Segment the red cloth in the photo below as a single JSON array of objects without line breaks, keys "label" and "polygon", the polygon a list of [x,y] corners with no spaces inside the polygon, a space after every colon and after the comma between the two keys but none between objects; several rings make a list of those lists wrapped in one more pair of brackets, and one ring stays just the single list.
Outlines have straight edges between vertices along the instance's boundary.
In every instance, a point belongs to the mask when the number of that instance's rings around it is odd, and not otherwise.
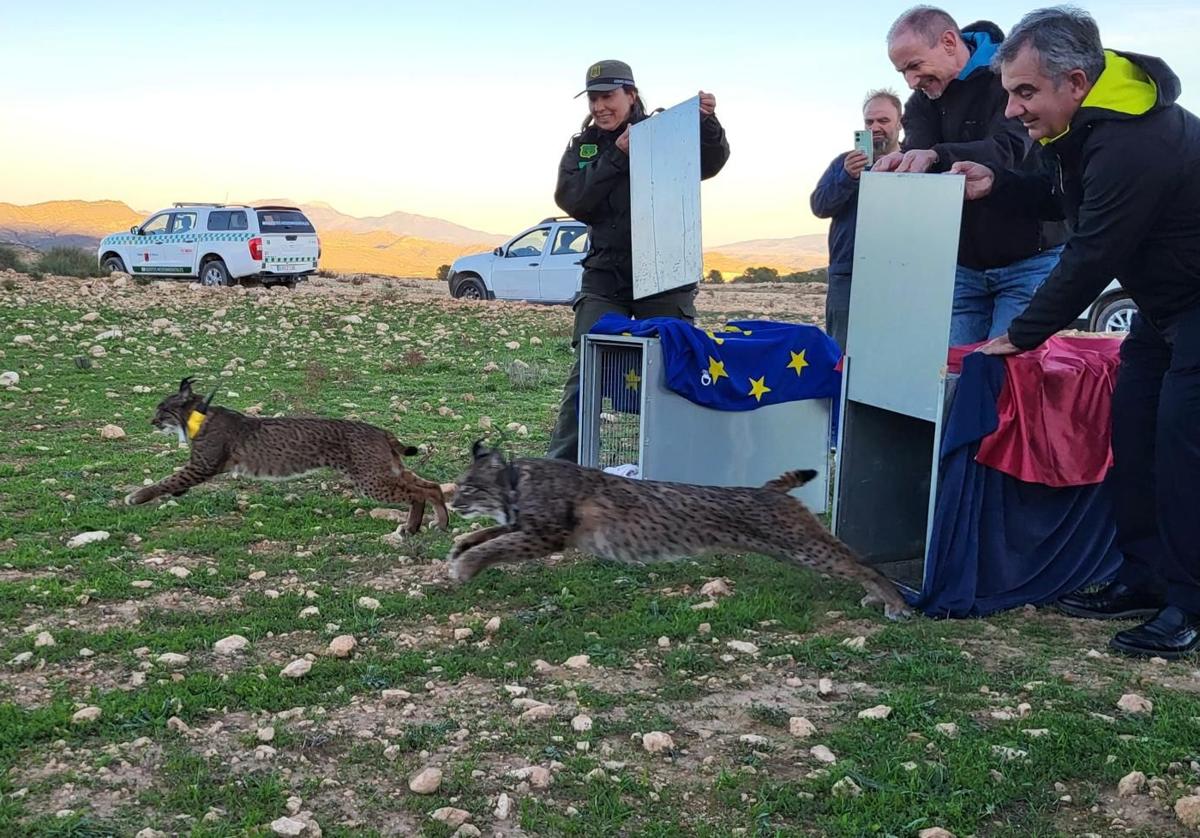
[{"label": "red cloth", "polygon": [[[997,430],[982,440],[975,461],[1027,482],[1056,487],[1088,485],[1102,482],[1112,462],[1110,422],[1112,394],[1119,362],[1120,340],[1109,338],[1053,337],[1036,350],[1006,357],[1006,380],[997,404],[999,423]],[[951,348],[948,365],[953,373],[961,369],[962,357],[979,345]]]}]

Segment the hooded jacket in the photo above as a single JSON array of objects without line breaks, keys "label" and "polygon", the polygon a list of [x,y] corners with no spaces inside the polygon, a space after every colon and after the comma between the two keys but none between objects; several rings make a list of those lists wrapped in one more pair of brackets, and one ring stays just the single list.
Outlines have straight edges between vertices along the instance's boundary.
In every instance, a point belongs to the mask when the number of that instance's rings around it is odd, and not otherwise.
[{"label": "hooded jacket", "polygon": [[[560,208],[589,227],[590,249],[582,263],[584,267],[604,270],[585,273],[582,291],[619,299],[632,299],[632,258],[631,203],[628,154],[617,148],[615,142],[627,126],[648,117],[640,117],[607,132],[593,124],[572,138],[559,164],[555,201]],[[729,147],[723,128],[714,113],[703,118],[700,125],[700,166],[702,179],[713,177],[722,169],[729,156]],[[590,286],[603,279],[604,287]]]},{"label": "hooded jacket", "polygon": [[[1014,168],[1024,159],[1031,143],[1021,121],[1004,117],[1008,97],[997,74],[991,70],[991,60],[1005,35],[993,22],[981,21],[964,28],[961,33],[972,54],[957,78],[951,81],[938,99],[931,99],[918,89],[907,101],[902,120],[905,134],[901,150],[932,149],[939,156],[931,171],[945,172],[957,161],[972,161],[1003,168]],[[958,263],[968,269],[983,270],[1006,266],[1063,243],[1066,234],[1060,223],[1046,223],[1027,210],[1000,212],[978,201],[964,205],[959,242]]]},{"label": "hooded jacket", "polygon": [[1200,305],[1200,119],[1177,104],[1181,81],[1161,59],[1106,50],[1106,65],[1062,135],[1043,141],[1036,153],[1041,167],[1035,173],[998,169],[989,202],[999,210],[1016,205],[1036,208],[1046,217],[1066,219],[1072,232],[1059,262],[1027,307],[1011,324],[1008,338],[1021,349],[1031,349],[1074,321],[1115,275],[1153,327],[1166,332],[1181,314]]}]

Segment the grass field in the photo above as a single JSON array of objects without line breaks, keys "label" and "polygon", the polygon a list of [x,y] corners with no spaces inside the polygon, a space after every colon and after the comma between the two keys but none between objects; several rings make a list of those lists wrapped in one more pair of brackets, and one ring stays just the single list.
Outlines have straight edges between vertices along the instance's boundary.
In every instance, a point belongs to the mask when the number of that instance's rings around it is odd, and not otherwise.
[{"label": "grass field", "polygon": [[[466,813],[462,835],[750,835],[955,835],[1002,836],[1187,834],[1173,807],[1200,783],[1200,672],[1195,661],[1167,664],[1110,657],[1103,646],[1113,628],[1028,609],[981,620],[892,623],[858,605],[859,589],[756,557],[719,557],[652,568],[616,566],[569,553],[542,564],[490,570],[465,587],[448,584],[443,560],[453,535],[428,530],[399,543],[386,538],[397,524],[328,474],[280,485],[220,479],[164,504],[129,509],[120,503],[127,491],[184,463],[187,452],[148,425],[155,404],[189,374],[231,409],[354,417],[386,427],[424,452],[408,464],[432,480],[453,481],[480,435],[529,456],[544,451],[569,359],[569,309],[452,303],[413,283],[322,281],[298,292],[208,290],[0,275],[0,368],[21,375],[0,397],[0,835],[265,835],[303,827],[302,835],[452,835]],[[700,299],[706,321],[748,312],[746,298],[715,291]],[[411,792],[408,779],[430,766],[443,772],[432,794]],[[1118,798],[1118,781],[1135,770],[1149,778],[1134,794]],[[358,644],[349,659],[329,655],[330,640],[346,634]],[[218,654],[213,644],[234,634],[250,641],[238,654]],[[1149,714],[1117,708],[1126,693],[1152,701]],[[308,658],[312,669],[297,680],[280,676],[285,665]],[[650,754],[641,736],[669,734],[668,749]],[[70,548],[69,538],[106,530],[108,539]],[[699,589],[716,578],[730,593],[707,596]],[[886,718],[859,718],[859,712],[883,705]],[[101,438],[106,424],[124,430],[121,438]],[[767,310],[789,311],[787,297]]]}]

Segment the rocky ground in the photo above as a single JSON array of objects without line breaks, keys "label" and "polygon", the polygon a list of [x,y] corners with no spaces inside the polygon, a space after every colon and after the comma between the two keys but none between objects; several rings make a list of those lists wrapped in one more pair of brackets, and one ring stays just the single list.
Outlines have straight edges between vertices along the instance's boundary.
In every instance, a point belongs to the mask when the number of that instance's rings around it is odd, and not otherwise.
[{"label": "rocky ground", "polygon": [[[319,278],[294,291],[24,277],[0,278],[0,509],[0,835],[901,835],[1194,835],[1200,818],[1200,673],[1195,662],[1131,661],[1104,651],[1113,628],[1030,608],[981,620],[887,622],[850,586],[756,557],[724,556],[652,567],[619,567],[574,554],[488,572],[464,587],[448,582],[444,558],[453,536],[478,525],[453,518],[454,532],[393,536],[403,513],[358,498],[333,474],[268,485],[221,478],[162,504],[125,508],[125,493],[182,465],[187,453],[148,426],[155,404],[189,374],[220,403],[248,412],[352,416],[387,427],[422,450],[408,465],[434,480],[454,481],[472,441],[482,436],[529,455],[544,450],[570,355],[569,308],[448,301],[442,283],[374,278]],[[705,287],[697,300],[707,326],[744,316],[819,321],[822,286]]]}]

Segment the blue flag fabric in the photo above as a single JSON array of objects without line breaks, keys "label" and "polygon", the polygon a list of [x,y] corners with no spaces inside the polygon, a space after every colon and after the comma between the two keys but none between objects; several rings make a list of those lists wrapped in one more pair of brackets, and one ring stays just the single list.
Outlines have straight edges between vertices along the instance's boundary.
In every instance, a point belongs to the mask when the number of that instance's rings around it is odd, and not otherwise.
[{"label": "blue flag fabric", "polygon": [[721,330],[707,332],[676,318],[651,318],[636,320],[610,313],[603,316],[592,328],[591,334],[626,335],[641,337],[657,336],[661,342],[667,387],[691,401],[713,409],[737,411],[751,410],[767,405],[812,398],[839,398],[842,374],[836,367],[842,355],[836,342],[817,326],[766,321],[731,321]]}]

